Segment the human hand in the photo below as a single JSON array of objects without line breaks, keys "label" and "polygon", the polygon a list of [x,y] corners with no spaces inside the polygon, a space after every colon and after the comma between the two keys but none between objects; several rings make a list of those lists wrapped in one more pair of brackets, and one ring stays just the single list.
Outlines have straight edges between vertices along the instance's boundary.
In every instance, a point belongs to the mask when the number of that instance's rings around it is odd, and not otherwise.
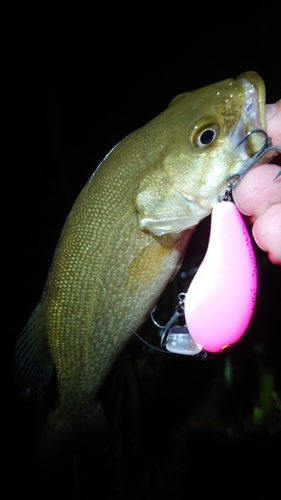
[{"label": "human hand", "polygon": [[[280,159],[280,154],[272,160],[277,164],[272,163],[259,165],[251,169],[245,176],[237,188],[233,189],[233,198],[240,212],[248,217],[248,221],[253,225],[252,230],[253,236],[256,242],[261,249],[268,253],[269,260],[274,264],[281,265],[281,176],[273,182],[273,180],[280,171],[280,167],[277,163]],[[281,146],[281,98],[277,103],[266,106],[267,116],[267,130],[268,136],[272,138],[273,145]]]}]

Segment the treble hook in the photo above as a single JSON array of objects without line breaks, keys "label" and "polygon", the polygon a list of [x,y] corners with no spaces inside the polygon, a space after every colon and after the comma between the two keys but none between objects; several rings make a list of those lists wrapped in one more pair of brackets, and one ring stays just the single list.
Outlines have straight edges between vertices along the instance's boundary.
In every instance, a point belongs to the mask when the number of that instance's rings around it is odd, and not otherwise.
[{"label": "treble hook", "polygon": [[[254,129],[249,131],[237,145],[236,147],[240,146],[244,142],[254,133],[262,133],[265,137],[265,143],[261,148],[242,168],[239,172],[228,177],[227,182],[227,194],[234,188],[238,186],[245,174],[249,171],[251,167],[255,164],[268,152],[274,150],[281,152],[281,147],[277,146],[271,146],[271,138],[269,138],[265,130],[261,129]],[[281,175],[281,171],[280,171],[273,180],[275,180]]]},{"label": "treble hook", "polygon": [[241,140],[236,146],[237,147],[238,147],[249,138],[252,134],[256,133],[260,133],[264,135],[265,137],[265,143],[261,149],[261,150],[265,148],[271,144],[271,138],[269,138],[267,132],[263,129],[259,129],[259,128],[257,129],[253,129],[248,132]]},{"label": "treble hook", "polygon": [[175,311],[173,315],[167,323],[166,325],[162,326],[158,324],[154,318],[154,314],[156,310],[157,306],[157,305],[153,308],[150,314],[151,318],[153,322],[156,326],[164,331],[161,337],[160,345],[161,347],[165,347],[170,327],[173,325],[180,316],[184,315],[184,301],[185,293],[181,293],[177,296],[179,301],[175,309]]}]

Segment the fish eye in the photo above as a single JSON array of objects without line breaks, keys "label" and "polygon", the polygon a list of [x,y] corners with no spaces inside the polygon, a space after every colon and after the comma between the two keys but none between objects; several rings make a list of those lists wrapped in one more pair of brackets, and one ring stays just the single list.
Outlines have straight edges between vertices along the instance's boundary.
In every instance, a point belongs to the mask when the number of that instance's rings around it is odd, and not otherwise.
[{"label": "fish eye", "polygon": [[218,134],[218,127],[214,124],[212,124],[198,131],[195,135],[193,139],[193,143],[195,147],[203,148],[209,145],[214,141]]}]

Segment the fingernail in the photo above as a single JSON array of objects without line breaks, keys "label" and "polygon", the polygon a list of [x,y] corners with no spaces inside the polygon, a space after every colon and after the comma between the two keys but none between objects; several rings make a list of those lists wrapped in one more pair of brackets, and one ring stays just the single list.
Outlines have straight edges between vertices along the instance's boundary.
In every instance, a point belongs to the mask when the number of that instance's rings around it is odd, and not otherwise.
[{"label": "fingernail", "polygon": [[266,118],[267,120],[271,118],[277,111],[278,107],[277,103],[273,104],[270,104],[266,105]]}]

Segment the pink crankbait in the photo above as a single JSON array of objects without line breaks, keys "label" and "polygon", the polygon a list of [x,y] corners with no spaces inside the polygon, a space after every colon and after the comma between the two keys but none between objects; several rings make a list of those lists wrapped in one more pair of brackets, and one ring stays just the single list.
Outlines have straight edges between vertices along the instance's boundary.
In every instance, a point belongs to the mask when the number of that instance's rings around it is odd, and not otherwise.
[{"label": "pink crankbait", "polygon": [[193,340],[200,350],[211,352],[220,352],[238,341],[245,332],[250,322],[255,306],[257,291],[257,269],[255,255],[248,232],[242,217],[235,204],[229,201],[223,201],[216,204],[212,212],[210,238],[206,254],[185,296],[184,303],[184,310],[187,328]]},{"label": "pink crankbait", "polygon": [[[212,210],[210,236],[206,254],[193,279],[186,294],[181,292],[178,296],[179,302],[172,317],[165,326],[158,325],[153,316],[156,308],[151,312],[151,317],[155,325],[163,330],[159,347],[173,353],[188,355],[196,355],[202,352],[218,353],[223,351],[238,341],[245,332],[250,322],[255,306],[257,291],[257,269],[255,256],[250,237],[242,217],[235,204],[228,199],[229,194],[227,190],[224,196],[228,201],[219,201]],[[180,316],[184,316],[187,324],[183,326],[174,324]]]}]

